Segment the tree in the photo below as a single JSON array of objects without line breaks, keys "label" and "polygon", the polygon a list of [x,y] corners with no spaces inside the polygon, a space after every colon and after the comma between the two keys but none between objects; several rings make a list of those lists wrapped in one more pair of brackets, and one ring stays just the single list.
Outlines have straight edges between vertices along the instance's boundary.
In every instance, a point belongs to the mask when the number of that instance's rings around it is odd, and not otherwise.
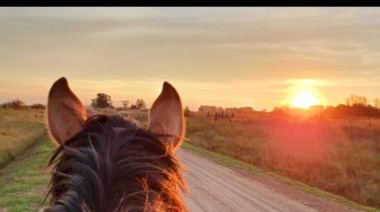
[{"label": "tree", "polygon": [[202,105],[201,105],[199,109],[198,107],[198,111],[200,112],[204,112],[215,113],[217,111],[217,107],[216,106]]},{"label": "tree", "polygon": [[25,103],[22,101],[18,99],[15,99],[3,104],[4,109],[5,108],[8,107],[14,109],[25,109],[26,107]]},{"label": "tree", "polygon": [[136,105],[137,109],[146,109],[146,104],[143,99],[137,99],[136,101]]},{"label": "tree", "polygon": [[187,117],[189,116],[191,112],[188,106],[186,106],[184,112],[184,116]]},{"label": "tree", "polygon": [[106,94],[102,93],[98,93],[96,98],[94,99],[92,99],[92,103],[91,106],[97,108],[106,108],[113,107],[112,105],[112,101],[110,96]]},{"label": "tree", "polygon": [[121,101],[122,103],[123,109],[128,109],[129,101],[130,100],[125,100]]},{"label": "tree", "polygon": [[46,106],[44,104],[38,103],[36,103],[30,106],[30,107],[34,109],[42,109],[40,110],[46,109]]},{"label": "tree", "polygon": [[370,100],[364,96],[359,96],[351,94],[350,96],[346,98],[346,105],[348,106],[359,105],[368,106]]},{"label": "tree", "polygon": [[373,99],[374,105],[375,108],[380,109],[380,98],[378,97],[377,97]]}]

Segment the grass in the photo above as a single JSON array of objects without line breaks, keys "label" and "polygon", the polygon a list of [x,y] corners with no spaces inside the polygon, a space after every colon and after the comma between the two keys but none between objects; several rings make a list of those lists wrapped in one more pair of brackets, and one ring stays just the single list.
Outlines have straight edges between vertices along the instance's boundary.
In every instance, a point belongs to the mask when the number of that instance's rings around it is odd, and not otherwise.
[{"label": "grass", "polygon": [[45,194],[45,191],[48,186],[49,180],[50,178],[49,171],[46,166],[48,162],[48,157],[51,152],[54,145],[46,134],[37,140],[34,146],[29,147],[26,153],[15,160],[6,167],[0,170],[0,209],[5,208],[10,212],[34,211],[35,209],[48,204],[48,200],[42,205]]},{"label": "grass", "polygon": [[319,120],[299,121],[276,118],[259,118],[255,117],[236,119],[232,122],[219,122],[201,117],[188,117],[187,122],[187,136],[193,145],[222,154],[258,167],[266,171],[270,171],[308,185],[340,196],[363,205],[380,208],[380,129],[376,127],[370,128],[361,125],[341,126],[337,124],[335,120]]},{"label": "grass", "polygon": [[38,118],[38,119],[35,118],[35,114],[37,110],[33,109],[17,110],[9,109],[5,109],[1,108],[0,111],[0,168],[6,166],[10,161],[23,153],[37,140],[46,132],[46,129],[42,119]]},{"label": "grass", "polygon": [[[53,151],[54,145],[47,134],[43,119],[35,119],[35,112],[38,110],[28,109],[24,110],[0,109],[0,189],[0,211],[5,208],[10,212],[14,212],[33,211],[37,208],[43,207],[48,205],[48,201],[42,204],[44,199],[50,178],[49,171],[46,166],[48,164],[49,154]],[[147,113],[133,113],[131,119],[143,120],[146,126]]]},{"label": "grass", "polygon": [[[254,174],[266,174],[274,177],[285,183],[297,186],[308,192],[350,205],[355,208],[370,211],[378,211],[377,209],[361,206],[360,204],[379,208],[380,194],[380,131],[378,127],[370,128],[356,124],[339,125],[336,121],[309,121],[303,122],[287,120],[266,118],[245,118],[237,119],[232,122],[216,122],[212,120],[200,117],[187,117],[187,135],[192,145],[185,143],[183,147],[209,156],[219,163],[225,165],[247,170]],[[49,180],[49,174],[46,165],[48,156],[54,146],[48,137],[42,120],[34,120],[34,110],[23,110],[17,111],[0,109],[0,160],[8,162],[23,152],[27,152],[4,168],[0,169],[0,209],[6,208],[10,211],[31,211],[40,206]],[[147,113],[141,113],[136,116],[146,126]],[[4,157],[4,153],[9,156]]]}]

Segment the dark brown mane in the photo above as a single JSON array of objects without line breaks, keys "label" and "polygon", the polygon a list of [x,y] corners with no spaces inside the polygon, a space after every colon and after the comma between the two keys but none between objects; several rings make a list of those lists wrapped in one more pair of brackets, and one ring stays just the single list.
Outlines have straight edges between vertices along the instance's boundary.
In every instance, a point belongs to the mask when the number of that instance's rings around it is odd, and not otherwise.
[{"label": "dark brown mane", "polygon": [[53,84],[49,92],[48,101],[48,120],[49,132],[58,146],[54,152],[49,163],[53,168],[48,194],[51,198],[50,212],[78,212],[82,211],[101,212],[140,211],[187,211],[179,193],[181,189],[186,191],[185,183],[181,174],[182,168],[174,153],[179,147],[184,138],[185,128],[184,114],[180,97],[175,88],[167,82],[163,83],[162,91],[153,103],[148,114],[148,125],[146,129],[142,129],[132,122],[125,120],[120,116],[100,115],[95,116],[90,110],[89,114],[86,108],[70,88],[67,79],[62,77]]},{"label": "dark brown mane", "polygon": [[99,115],[91,118],[86,121],[84,129],[55,150],[50,162],[54,167],[54,172],[51,179],[49,193],[52,197],[50,211],[68,211],[72,212],[79,211],[97,211],[101,212],[124,211],[182,211],[187,209],[179,194],[179,188],[187,190],[181,172],[182,167],[175,157],[155,135],[118,116],[111,116]]}]

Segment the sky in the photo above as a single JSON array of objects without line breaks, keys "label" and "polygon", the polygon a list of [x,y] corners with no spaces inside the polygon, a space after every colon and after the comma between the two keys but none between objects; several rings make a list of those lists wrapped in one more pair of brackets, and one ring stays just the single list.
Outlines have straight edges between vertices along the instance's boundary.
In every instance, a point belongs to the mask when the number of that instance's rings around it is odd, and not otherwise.
[{"label": "sky", "polygon": [[29,104],[36,103],[46,103],[49,90],[54,81],[63,76],[67,78],[72,89],[85,105],[89,105],[98,92],[110,95],[115,105],[120,107],[122,99],[134,102],[142,97],[149,107],[159,94],[164,81],[168,81],[176,88],[182,99],[183,105],[195,111],[201,105],[215,105],[223,107],[252,107],[256,110],[271,109],[276,106],[288,105],[299,92],[310,89],[322,105],[334,105],[345,102],[345,98],[352,94],[363,95],[371,99],[380,96],[380,8],[300,8],[267,8],[263,7],[255,8],[179,8],[151,7],[135,8],[0,8],[0,103],[17,98]]}]

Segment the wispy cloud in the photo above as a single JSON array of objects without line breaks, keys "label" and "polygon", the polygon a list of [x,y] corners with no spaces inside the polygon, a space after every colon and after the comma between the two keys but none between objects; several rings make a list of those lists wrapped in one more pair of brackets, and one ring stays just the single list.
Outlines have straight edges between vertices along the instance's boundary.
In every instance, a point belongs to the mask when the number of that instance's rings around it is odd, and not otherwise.
[{"label": "wispy cloud", "polygon": [[[350,93],[360,92],[364,95],[373,96],[379,90],[380,72],[380,8],[167,8],[160,8],[0,8],[0,43],[0,101],[14,94],[26,99],[48,89],[51,83],[62,75],[67,76],[83,98],[90,99],[92,94],[101,91],[112,93],[117,98],[141,96],[152,101],[159,92],[161,83],[165,80],[175,83],[184,95],[184,99],[195,105],[204,102],[227,105],[238,104],[245,105],[251,103],[258,107],[270,107],[281,103],[284,94],[306,87],[312,87],[320,90],[334,104]],[[46,98],[41,93],[41,101]]]}]

